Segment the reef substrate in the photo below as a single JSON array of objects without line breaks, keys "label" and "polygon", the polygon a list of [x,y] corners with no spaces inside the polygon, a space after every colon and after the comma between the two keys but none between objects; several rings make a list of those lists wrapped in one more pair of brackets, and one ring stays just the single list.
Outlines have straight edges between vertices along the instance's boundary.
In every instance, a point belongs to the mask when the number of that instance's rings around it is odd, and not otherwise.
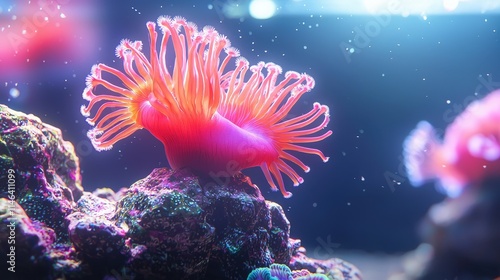
[{"label": "reef substrate", "polygon": [[[8,171],[0,173],[0,241],[1,279],[246,279],[252,270],[274,264],[286,264],[300,280],[312,273],[320,273],[332,279],[361,279],[361,274],[355,266],[339,259],[317,260],[308,257],[299,240],[290,238],[290,224],[279,204],[265,200],[258,188],[248,182],[243,175],[234,177],[223,185],[206,178],[196,176],[188,170],[155,169],[147,177],[116,193],[110,189],[98,189],[93,192],[83,191],[78,158],[71,143],[63,140],[60,129],[41,122],[38,117],[14,111],[0,104],[0,169]],[[15,247],[5,241],[15,239]]]}]

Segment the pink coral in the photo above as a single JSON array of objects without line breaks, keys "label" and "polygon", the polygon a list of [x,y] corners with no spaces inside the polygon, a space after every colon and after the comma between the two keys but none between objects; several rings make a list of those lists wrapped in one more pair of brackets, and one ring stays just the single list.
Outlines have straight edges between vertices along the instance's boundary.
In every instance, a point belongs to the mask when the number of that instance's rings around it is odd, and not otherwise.
[{"label": "pink coral", "polygon": [[480,182],[488,177],[500,175],[500,90],[496,90],[485,97],[470,104],[447,129],[442,144],[437,138],[433,127],[428,122],[421,122],[405,141],[405,161],[409,178],[413,185],[420,185],[426,181],[435,178],[439,179],[442,187],[449,196],[458,196],[467,185]]}]

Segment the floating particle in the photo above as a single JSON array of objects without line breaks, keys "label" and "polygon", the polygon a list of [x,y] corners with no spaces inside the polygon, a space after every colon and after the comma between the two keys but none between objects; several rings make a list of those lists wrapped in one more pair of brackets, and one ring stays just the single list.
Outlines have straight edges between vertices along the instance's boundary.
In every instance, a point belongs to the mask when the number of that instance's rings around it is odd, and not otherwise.
[{"label": "floating particle", "polygon": [[11,88],[9,92],[10,96],[13,98],[18,98],[20,96],[20,92],[17,88],[13,87],[15,88]]}]

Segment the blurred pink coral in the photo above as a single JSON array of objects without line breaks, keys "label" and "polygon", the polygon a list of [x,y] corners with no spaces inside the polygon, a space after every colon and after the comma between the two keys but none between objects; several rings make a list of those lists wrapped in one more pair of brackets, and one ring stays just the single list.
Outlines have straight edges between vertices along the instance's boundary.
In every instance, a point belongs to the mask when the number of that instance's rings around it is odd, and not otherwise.
[{"label": "blurred pink coral", "polygon": [[437,178],[441,186],[448,195],[453,197],[459,195],[467,185],[479,183],[487,177],[500,175],[500,89],[491,93],[481,100],[477,100],[470,104],[455,120],[447,129],[442,143],[438,140],[434,129],[429,123],[424,121],[420,122],[417,127],[407,138],[404,145],[405,163],[410,181],[413,185],[418,186],[430,179]]}]

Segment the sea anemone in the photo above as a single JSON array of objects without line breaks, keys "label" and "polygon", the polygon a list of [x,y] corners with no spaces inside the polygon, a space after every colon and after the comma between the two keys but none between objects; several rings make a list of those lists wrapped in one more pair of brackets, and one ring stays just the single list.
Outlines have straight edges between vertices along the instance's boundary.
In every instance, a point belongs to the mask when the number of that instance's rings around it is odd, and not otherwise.
[{"label": "sea anemone", "polygon": [[[163,34],[158,53],[156,23],[147,22],[150,43],[149,60],[142,51],[142,42],[123,40],[116,50],[116,55],[123,60],[125,73],[104,64],[95,65],[87,79],[87,86],[83,93],[83,98],[89,101],[88,106],[82,106],[82,115],[89,116],[94,112],[87,120],[94,128],[87,133],[97,151],[108,150],[117,142],[129,136],[138,129],[145,128],[163,143],[169,163],[173,169],[186,168],[215,177],[231,176],[246,168],[260,166],[272,190],[280,189],[285,198],[292,194],[285,190],[282,173],[289,177],[296,186],[304,181],[289,163],[295,164],[308,173],[309,167],[291,153],[297,152],[317,155],[325,162],[329,159],[318,149],[303,146],[302,144],[320,141],[331,135],[331,131],[321,132],[329,123],[329,108],[316,102],[310,112],[294,117],[289,117],[289,112],[302,96],[314,87],[314,80],[308,75],[290,71],[279,80],[282,69],[277,64],[260,62],[252,66],[243,58],[239,57],[239,51],[231,47],[228,39],[209,26],[198,31],[196,25],[180,17],[160,17],[157,22]],[[235,57],[236,67],[226,71],[229,62]],[[108,89],[107,93],[96,93],[98,85]],[[219,58],[224,50],[226,54],[224,59]],[[324,120],[316,122],[322,115]]]},{"label": "sea anemone", "polygon": [[455,197],[459,195],[466,189],[472,186],[477,186],[487,179],[497,177],[500,173],[500,90],[496,90],[481,99],[476,100],[467,106],[447,128],[442,140],[438,138],[437,133],[433,126],[425,121],[421,121],[406,139],[404,145],[404,156],[406,169],[410,183],[415,186],[419,186],[430,180],[437,179],[440,187],[449,197]]}]

